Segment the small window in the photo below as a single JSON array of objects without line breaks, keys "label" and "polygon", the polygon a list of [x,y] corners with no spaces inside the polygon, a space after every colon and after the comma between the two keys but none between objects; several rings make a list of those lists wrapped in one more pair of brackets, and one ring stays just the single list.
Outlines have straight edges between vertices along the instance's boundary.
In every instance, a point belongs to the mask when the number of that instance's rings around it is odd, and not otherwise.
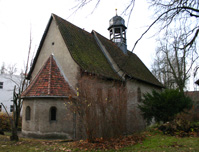
[{"label": "small window", "polygon": [[141,90],[139,86],[137,89],[137,101],[140,102],[141,102]]},{"label": "small window", "polygon": [[26,120],[30,120],[31,112],[31,110],[29,106],[27,106],[26,109],[25,113],[26,113],[25,115],[26,117],[25,116]]},{"label": "small window", "polygon": [[13,108],[14,109],[12,104],[11,106],[10,104],[10,112],[13,112]]},{"label": "small window", "polygon": [[56,114],[57,110],[56,107],[51,107],[50,110],[50,119],[51,121],[55,121],[56,119]]},{"label": "small window", "polygon": [[3,89],[3,82],[0,82],[0,89]]},{"label": "small window", "polygon": [[2,110],[2,105],[0,105],[0,113]]}]

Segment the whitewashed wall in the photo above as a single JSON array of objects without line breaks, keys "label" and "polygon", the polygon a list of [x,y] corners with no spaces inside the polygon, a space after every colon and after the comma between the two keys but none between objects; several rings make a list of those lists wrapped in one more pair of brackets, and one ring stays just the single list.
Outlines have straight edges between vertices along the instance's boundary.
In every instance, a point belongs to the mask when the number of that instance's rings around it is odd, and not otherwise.
[{"label": "whitewashed wall", "polygon": [[[0,82],[3,82],[3,88],[0,88],[0,103],[3,103],[9,113],[10,113],[10,106],[14,104],[13,103],[11,100],[13,99],[13,90],[15,85],[19,85],[20,84],[21,76],[17,75],[1,74],[0,75]],[[1,112],[5,112],[5,110],[2,105]]]}]

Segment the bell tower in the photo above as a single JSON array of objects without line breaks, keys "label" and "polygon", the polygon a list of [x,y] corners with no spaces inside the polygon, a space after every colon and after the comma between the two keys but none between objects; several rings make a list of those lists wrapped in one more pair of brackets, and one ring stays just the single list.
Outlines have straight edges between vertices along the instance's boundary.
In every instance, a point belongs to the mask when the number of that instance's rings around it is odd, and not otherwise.
[{"label": "bell tower", "polygon": [[125,25],[125,20],[121,17],[117,15],[117,8],[116,11],[116,16],[115,16],[109,20],[109,27],[108,29],[110,33],[110,40],[111,40],[115,43],[116,43],[118,47],[122,50],[124,54],[127,54],[126,36],[126,31],[127,27]]}]

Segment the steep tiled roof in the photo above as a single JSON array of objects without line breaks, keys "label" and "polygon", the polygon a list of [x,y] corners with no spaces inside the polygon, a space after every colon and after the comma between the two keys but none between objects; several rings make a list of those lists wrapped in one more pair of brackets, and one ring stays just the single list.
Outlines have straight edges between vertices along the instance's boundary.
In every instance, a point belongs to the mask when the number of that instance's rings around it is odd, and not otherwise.
[{"label": "steep tiled roof", "polygon": [[[91,34],[77,27],[55,15],[54,16],[54,17],[57,23],[63,38],[64,38],[66,44],[74,59],[80,66],[80,67],[89,72],[90,72],[108,77],[116,79],[118,79],[118,75],[117,77],[116,74],[111,68],[110,64],[108,64],[107,60],[97,44],[92,33]],[[128,56],[124,54],[116,44],[97,33],[97,35],[100,40],[113,59],[118,65],[129,77],[147,82],[148,83],[158,86],[162,86],[160,82],[156,79],[142,62],[135,54],[128,51]]]},{"label": "steep tiled roof", "polygon": [[[43,42],[48,31],[50,25],[53,19],[54,19],[56,23],[66,45],[71,55],[74,60],[81,68],[83,70],[87,72],[102,76],[109,79],[122,80],[119,76],[114,70],[100,48],[97,42],[93,33],[89,33],[84,30],[53,14],[52,15],[49,22],[41,42],[32,66],[28,75],[29,79],[33,70],[43,44]],[[154,85],[162,88],[162,85],[152,74],[137,56],[133,52],[128,51],[128,55],[123,54],[123,53],[116,44],[97,33],[97,37],[108,52],[119,68],[130,78],[142,81],[146,83]]]},{"label": "steep tiled roof", "polygon": [[115,72],[111,67],[95,40],[92,34],[87,32],[84,30],[70,23],[55,15],[53,15],[54,19],[55,19],[59,29],[66,44],[73,58],[82,69],[90,73],[92,73],[109,78],[118,80],[122,80],[121,79]]},{"label": "steep tiled roof", "polygon": [[43,66],[39,72],[28,87],[22,94],[22,97],[26,98],[29,97],[65,97],[74,96],[75,94],[62,74],[53,56],[54,55],[51,55]]},{"label": "steep tiled roof", "polygon": [[129,51],[128,50],[128,55],[125,55],[116,44],[104,37],[98,33],[97,34],[97,35],[100,40],[113,59],[118,65],[120,69],[126,73],[130,78],[132,78],[156,85],[157,86],[162,86],[162,85],[152,74],[144,64],[138,57],[137,55]]}]

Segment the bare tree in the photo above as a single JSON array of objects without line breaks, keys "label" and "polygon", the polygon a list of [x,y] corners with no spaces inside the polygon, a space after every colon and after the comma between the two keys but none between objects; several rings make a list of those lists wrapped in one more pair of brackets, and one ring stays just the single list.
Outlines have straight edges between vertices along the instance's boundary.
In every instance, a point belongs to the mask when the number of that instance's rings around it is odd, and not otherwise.
[{"label": "bare tree", "polygon": [[8,79],[14,83],[15,85],[13,89],[13,96],[12,100],[13,104],[13,111],[12,116],[10,116],[5,107],[3,103],[1,103],[1,104],[5,110],[7,114],[10,119],[11,128],[12,134],[10,138],[12,140],[18,141],[18,136],[17,134],[19,121],[20,119],[20,115],[22,107],[22,103],[21,94],[24,90],[26,88],[27,82],[25,79],[25,75],[23,74],[20,75],[20,78],[18,77],[13,76],[13,75],[12,71],[11,73],[7,74],[5,78]]},{"label": "bare tree", "polygon": [[162,0],[151,0],[150,3],[151,3],[151,7],[154,7],[156,11],[154,13],[159,17],[156,19],[160,24],[161,22],[161,26],[160,29],[164,29],[174,25],[175,23],[176,27],[182,28],[181,27],[182,25],[184,29],[185,27],[187,30],[183,32],[183,35],[187,35],[187,41],[184,47],[191,47],[194,43],[198,35],[199,29],[199,22],[198,24],[199,18],[199,1],[197,0],[170,0],[166,1]]},{"label": "bare tree", "polygon": [[5,74],[6,73],[6,69],[4,61],[1,66],[0,73],[1,74]]},{"label": "bare tree", "polygon": [[[12,134],[10,138],[12,140],[18,141],[18,132],[17,134],[18,129],[18,125],[20,116],[20,111],[21,113],[23,99],[21,97],[22,92],[25,90],[28,84],[28,80],[26,78],[29,66],[29,60],[31,48],[32,41],[31,36],[31,32],[30,34],[30,38],[28,54],[25,69],[25,71],[21,73],[21,79],[20,83],[16,82],[12,77],[12,76],[16,70],[15,66],[10,66],[8,69],[11,71],[7,73],[11,76],[9,77],[8,78],[16,84],[13,89],[13,100],[12,98],[13,104],[13,119],[10,119],[12,130]],[[6,111],[9,117],[10,117],[3,103],[1,103]]]},{"label": "bare tree", "polygon": [[154,20],[142,34],[135,43],[132,52],[137,44],[148,31],[155,25],[159,25],[159,31],[156,33],[165,32],[167,33],[167,30],[171,29],[175,27],[176,30],[180,30],[182,25],[184,29],[186,29],[182,34],[187,37],[187,39],[186,43],[183,47],[187,48],[188,47],[192,47],[198,36],[199,30],[199,1],[197,0],[166,0],[168,1],[162,0],[149,0],[150,6],[149,8],[153,8],[154,10]]},{"label": "bare tree", "polygon": [[184,36],[183,32],[187,30],[184,29],[179,30],[181,31],[176,31],[174,30],[167,33],[164,37],[164,39],[160,39],[159,41],[159,45],[156,51],[156,58],[153,64],[152,69],[153,74],[168,88],[179,88],[182,93],[186,85],[186,83],[190,76],[190,72],[192,67],[194,63],[198,58],[198,55],[196,49],[196,43],[192,43],[192,47],[185,47],[187,44],[187,37],[186,33]]},{"label": "bare tree", "polygon": [[21,113],[23,99],[21,97],[22,92],[25,90],[28,85],[28,80],[26,78],[28,72],[29,66],[29,61],[31,49],[32,42],[31,33],[30,31],[30,36],[29,47],[27,59],[24,73],[21,73],[22,78],[21,81],[20,86],[19,84],[17,88],[15,85],[13,92],[13,122],[14,123],[12,131],[12,135],[10,139],[13,140],[19,141],[18,140],[18,136],[17,132],[18,128],[18,124],[20,116],[20,111]]},{"label": "bare tree", "polygon": [[12,64],[14,65],[9,65],[7,68],[7,73],[10,75],[14,75],[17,71],[16,64]]},{"label": "bare tree", "polygon": [[[78,4],[74,7],[75,9],[74,13],[75,12],[76,12],[80,9],[92,2],[95,2],[95,5],[92,12],[90,13],[93,13],[97,7],[101,4],[99,3],[103,0],[77,0],[78,2]],[[132,0],[128,1],[125,8],[122,13],[123,14],[130,16],[128,18],[128,23],[130,18],[130,17],[133,10],[135,4],[135,0]]]},{"label": "bare tree", "polygon": [[0,70],[0,74],[4,74],[13,75],[17,72],[17,69],[16,64],[11,64],[7,66],[6,66],[4,62],[3,62]]},{"label": "bare tree", "polygon": [[152,72],[155,77],[167,88],[171,89],[175,89],[176,87],[172,74],[167,72],[168,70],[169,72],[170,68],[168,62],[164,62],[166,61],[162,59],[164,58],[159,54],[161,53],[157,52],[153,63],[151,66]]},{"label": "bare tree", "polygon": [[[154,9],[154,20],[142,34],[135,43],[133,48],[132,51],[134,50],[137,44],[148,31],[155,25],[159,24],[159,30],[162,31],[166,30],[169,28],[177,27],[180,25],[184,25],[184,29],[186,27],[191,27],[190,29],[183,33],[183,35],[187,35],[187,41],[184,47],[192,47],[198,36],[199,30],[199,1],[197,0],[166,0],[168,1],[162,0],[150,0],[146,1],[149,3],[150,8]],[[133,9],[136,4],[136,0],[127,0],[125,1],[123,0],[122,3],[127,2],[128,5],[127,5],[122,14],[129,14],[129,20],[133,10]],[[94,9],[95,10],[102,0],[78,0],[79,3],[76,7],[76,11],[91,2],[96,2]]]},{"label": "bare tree", "polygon": [[113,136],[117,136],[121,135],[125,132],[126,128],[125,126],[126,122],[126,103],[127,99],[125,86],[118,82],[113,82],[110,86],[106,86],[105,82],[100,81],[96,76],[88,76],[83,77],[79,80],[77,92],[77,98],[71,100],[65,105],[70,105],[69,109],[77,114],[78,120],[78,126],[77,128],[80,139],[86,136],[89,142],[94,142],[97,137],[108,138]]}]

